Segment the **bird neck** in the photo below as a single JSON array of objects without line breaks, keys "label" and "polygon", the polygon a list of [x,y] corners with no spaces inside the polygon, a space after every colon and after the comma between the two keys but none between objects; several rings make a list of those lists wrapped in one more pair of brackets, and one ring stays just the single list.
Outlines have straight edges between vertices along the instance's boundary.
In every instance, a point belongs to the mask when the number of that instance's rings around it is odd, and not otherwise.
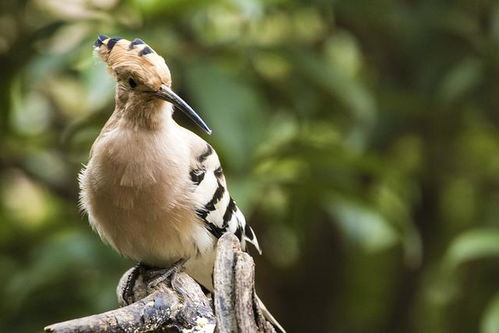
[{"label": "bird neck", "polygon": [[115,112],[126,126],[129,126],[135,129],[158,130],[166,128],[173,120],[172,118],[173,108],[171,104],[161,100],[155,99],[143,99],[130,97],[126,99],[122,99],[117,96]]}]

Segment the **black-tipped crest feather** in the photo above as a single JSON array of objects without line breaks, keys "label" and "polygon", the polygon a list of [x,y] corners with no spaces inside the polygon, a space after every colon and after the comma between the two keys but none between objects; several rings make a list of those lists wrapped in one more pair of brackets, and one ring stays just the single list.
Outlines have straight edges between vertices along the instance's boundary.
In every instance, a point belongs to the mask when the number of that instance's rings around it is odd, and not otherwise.
[{"label": "black-tipped crest feather", "polygon": [[107,46],[110,52],[112,50],[117,42],[123,38],[120,37],[114,37],[112,38],[108,41]]}]

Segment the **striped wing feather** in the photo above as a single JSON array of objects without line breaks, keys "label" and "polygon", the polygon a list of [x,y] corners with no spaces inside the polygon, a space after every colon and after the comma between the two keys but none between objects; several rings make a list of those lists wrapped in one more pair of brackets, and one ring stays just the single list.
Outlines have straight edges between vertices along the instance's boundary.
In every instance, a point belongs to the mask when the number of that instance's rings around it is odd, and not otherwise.
[{"label": "striped wing feather", "polygon": [[196,162],[190,173],[191,180],[194,186],[194,195],[199,203],[196,212],[199,218],[203,220],[207,228],[214,237],[218,238],[227,232],[235,234],[241,242],[242,248],[246,250],[246,243],[252,243],[260,254],[261,252],[257,239],[252,229],[246,221],[242,213],[228,192],[226,183],[222,168],[218,158],[212,147],[208,143],[205,149],[196,159]]}]

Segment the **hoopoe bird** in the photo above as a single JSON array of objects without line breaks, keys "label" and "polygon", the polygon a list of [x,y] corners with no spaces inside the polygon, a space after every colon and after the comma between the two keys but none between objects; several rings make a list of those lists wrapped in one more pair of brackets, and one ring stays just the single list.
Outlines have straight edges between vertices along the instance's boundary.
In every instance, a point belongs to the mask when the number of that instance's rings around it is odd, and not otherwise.
[{"label": "hoopoe bird", "polygon": [[[116,79],[115,109],[92,146],[89,161],[80,174],[80,205],[87,214],[91,225],[105,242],[109,243],[119,253],[140,263],[155,267],[167,268],[183,260],[185,271],[208,290],[213,291],[212,275],[215,257],[215,246],[218,238],[225,233],[233,233],[238,237],[244,250],[249,242],[261,253],[255,234],[230,195],[218,156],[212,147],[200,137],[177,124],[172,117],[174,106],[183,112],[207,134],[211,134],[211,130],[196,112],[171,89],[172,81],[170,71],[163,58],[140,39],[129,40],[100,35],[94,44],[94,51],[107,65],[110,72]],[[284,331],[268,312],[267,318]]]}]

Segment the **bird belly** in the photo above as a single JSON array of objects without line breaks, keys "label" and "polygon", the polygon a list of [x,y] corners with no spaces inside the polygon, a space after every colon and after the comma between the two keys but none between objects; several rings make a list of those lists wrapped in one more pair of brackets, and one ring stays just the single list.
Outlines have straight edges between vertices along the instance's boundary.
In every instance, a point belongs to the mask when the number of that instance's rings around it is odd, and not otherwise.
[{"label": "bird belly", "polygon": [[182,258],[188,259],[199,255],[206,251],[211,240],[209,235],[189,209],[182,207],[172,207],[167,209],[156,204],[151,204],[150,200],[154,200],[154,196],[142,190],[131,193],[130,189],[121,189],[121,200],[134,203],[134,208],[126,209],[117,205],[107,198],[98,195],[94,198],[96,202],[89,212],[90,222],[102,238],[120,253],[137,261],[159,267],[167,267]]}]

